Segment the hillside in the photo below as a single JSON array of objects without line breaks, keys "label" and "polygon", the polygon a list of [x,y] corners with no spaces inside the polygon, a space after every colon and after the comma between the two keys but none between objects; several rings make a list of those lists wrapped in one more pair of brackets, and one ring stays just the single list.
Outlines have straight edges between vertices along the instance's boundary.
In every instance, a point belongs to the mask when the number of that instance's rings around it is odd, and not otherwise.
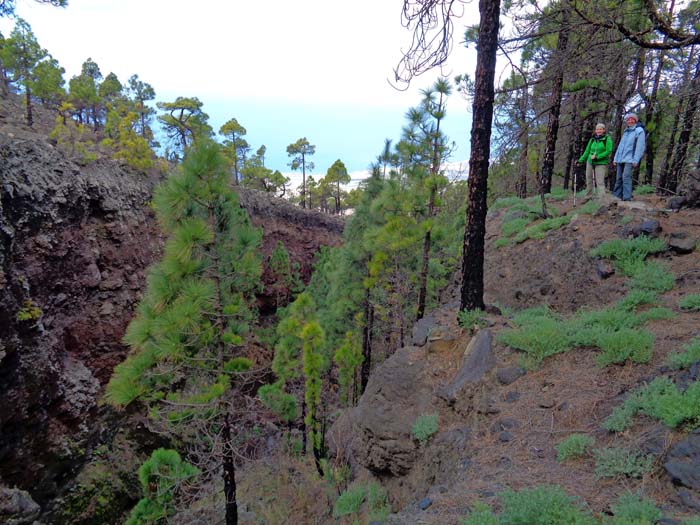
[{"label": "hillside", "polygon": [[[700,251],[691,251],[700,238],[700,209],[686,209],[676,212],[666,209],[666,200],[653,196],[639,196],[631,203],[604,202],[541,238],[497,247],[502,225],[515,217],[508,208],[490,212],[487,234],[486,303],[499,306],[486,315],[483,327],[465,330],[456,323],[458,303],[448,302],[414,329],[413,345],[397,350],[375,373],[358,407],[346,413],[332,431],[339,453],[349,455],[360,479],[378,479],[388,490],[395,512],[384,522],[394,524],[458,524],[480,501],[500,510],[504,490],[518,491],[544,485],[558,485],[595,513],[609,514],[618,497],[628,491],[655,501],[662,508],[666,523],[680,523],[680,517],[700,516],[700,453],[696,419],[674,430],[654,418],[639,415],[625,432],[610,432],[601,425],[631,393],[659,376],[668,377],[682,389],[700,379],[699,362],[681,371],[668,367],[668,358],[700,335],[700,314],[679,308],[680,299],[700,292]],[[669,318],[648,321],[643,327],[654,335],[653,352],[648,362],[636,363],[630,361],[600,366],[600,349],[587,345],[523,366],[524,353],[504,344],[502,336],[515,328],[514,313],[521,309],[544,305],[564,318],[563,325],[572,324],[575,312],[602,310],[620,302],[630,289],[629,279],[607,261],[591,256],[591,251],[606,240],[631,238],[642,230],[672,246],[650,258],[665,265],[674,276],[671,287],[654,305],[669,308]],[[651,467],[639,475],[617,473],[601,478],[593,451],[614,448],[653,458]],[[581,458],[558,462],[556,444],[573,433],[591,437],[595,445]],[[424,446],[410,436],[416,419],[425,414],[438,415],[438,430]],[[562,334],[543,331],[538,335],[544,349],[556,347]],[[550,203],[562,214],[574,211],[570,200]],[[684,476],[679,477],[675,462],[683,465]]]}]

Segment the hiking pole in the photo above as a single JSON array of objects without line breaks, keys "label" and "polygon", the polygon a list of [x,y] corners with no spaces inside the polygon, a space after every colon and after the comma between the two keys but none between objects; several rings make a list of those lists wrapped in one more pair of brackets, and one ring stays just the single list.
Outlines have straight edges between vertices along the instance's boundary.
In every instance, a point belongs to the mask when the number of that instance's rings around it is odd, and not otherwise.
[{"label": "hiking pole", "polygon": [[577,181],[577,177],[576,170],[574,170],[573,177],[573,206],[575,209],[576,205],[576,197]]}]

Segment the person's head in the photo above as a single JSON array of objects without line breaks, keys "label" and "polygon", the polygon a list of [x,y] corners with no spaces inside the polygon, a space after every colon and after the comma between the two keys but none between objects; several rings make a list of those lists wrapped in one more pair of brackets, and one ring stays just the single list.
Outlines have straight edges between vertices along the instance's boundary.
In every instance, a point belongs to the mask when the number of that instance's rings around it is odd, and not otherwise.
[{"label": "person's head", "polygon": [[629,113],[625,115],[625,120],[628,126],[632,127],[636,125],[638,121],[638,118],[636,114],[632,112]]},{"label": "person's head", "polygon": [[597,123],[595,129],[595,135],[600,136],[604,135],[606,131],[606,127],[605,124],[599,123]]}]

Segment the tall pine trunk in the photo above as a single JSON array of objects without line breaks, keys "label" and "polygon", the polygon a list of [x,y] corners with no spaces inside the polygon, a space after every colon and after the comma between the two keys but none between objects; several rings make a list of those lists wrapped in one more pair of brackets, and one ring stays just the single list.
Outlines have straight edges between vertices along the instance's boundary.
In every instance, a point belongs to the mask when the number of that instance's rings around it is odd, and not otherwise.
[{"label": "tall pine trunk", "polygon": [[565,63],[570,29],[569,24],[570,13],[568,4],[566,0],[563,3],[561,30],[559,33],[556,50],[554,54],[555,66],[555,73],[552,83],[552,89],[549,101],[550,109],[548,120],[541,174],[544,194],[551,192],[552,178],[553,174],[556,144],[558,133],[562,99]]},{"label": "tall pine trunk", "polygon": [[371,366],[371,341],[372,327],[374,314],[370,299],[370,290],[369,288],[365,290],[364,309],[364,314],[365,324],[363,332],[362,349],[362,357],[363,357],[360,374],[360,395],[362,395],[366,388],[369,378]]},{"label": "tall pine trunk", "polygon": [[685,111],[683,114],[681,131],[679,135],[673,160],[665,189],[672,193],[676,193],[678,186],[686,160],[688,148],[693,128],[693,124],[696,111],[697,111],[700,85],[700,60],[696,66]]},{"label": "tall pine trunk", "polygon": [[494,82],[498,41],[500,6],[500,0],[479,0],[480,18],[477,59],[471,135],[471,150],[469,166],[469,184],[467,216],[463,247],[461,297],[460,310],[484,309],[484,282],[483,278],[484,262],[485,227],[487,208],[487,183],[490,153],[490,143],[493,115],[494,93]]},{"label": "tall pine trunk", "polygon": [[529,93],[527,83],[523,88],[523,92],[520,97],[519,102],[519,142],[520,148],[518,164],[519,168],[518,177],[516,184],[516,195],[523,199],[527,197],[527,177],[529,169],[529,160],[528,156],[529,140],[529,132],[527,122],[528,97]]}]

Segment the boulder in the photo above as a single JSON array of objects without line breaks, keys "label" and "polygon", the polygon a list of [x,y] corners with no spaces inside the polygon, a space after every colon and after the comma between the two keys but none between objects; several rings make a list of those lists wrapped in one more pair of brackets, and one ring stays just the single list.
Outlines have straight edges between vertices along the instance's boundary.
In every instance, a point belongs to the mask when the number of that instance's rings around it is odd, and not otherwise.
[{"label": "boulder", "polygon": [[672,251],[677,254],[688,254],[693,252],[697,243],[697,240],[689,236],[684,232],[673,232],[670,236],[667,244]]},{"label": "boulder", "polygon": [[682,486],[696,491],[700,491],[700,435],[692,435],[676,444],[668,453],[664,467],[674,484]]},{"label": "boulder", "polygon": [[457,399],[465,388],[470,384],[479,383],[490,370],[495,366],[496,362],[492,349],[492,335],[490,330],[486,329],[478,332],[469,342],[464,352],[460,369],[450,383],[439,391],[438,395],[450,404],[454,404]]},{"label": "boulder", "polygon": [[424,353],[414,347],[405,347],[398,350],[373,372],[365,391],[351,417],[359,436],[353,445],[354,455],[362,466],[377,474],[405,475],[412,467],[416,458],[417,446],[411,435],[413,425],[419,416],[428,413],[433,395],[430,388],[421,377],[425,370]]},{"label": "boulder", "polygon": [[30,525],[37,519],[40,513],[40,507],[31,497],[27,492],[15,488],[11,489],[6,487],[0,486],[0,523],[7,525]]}]

